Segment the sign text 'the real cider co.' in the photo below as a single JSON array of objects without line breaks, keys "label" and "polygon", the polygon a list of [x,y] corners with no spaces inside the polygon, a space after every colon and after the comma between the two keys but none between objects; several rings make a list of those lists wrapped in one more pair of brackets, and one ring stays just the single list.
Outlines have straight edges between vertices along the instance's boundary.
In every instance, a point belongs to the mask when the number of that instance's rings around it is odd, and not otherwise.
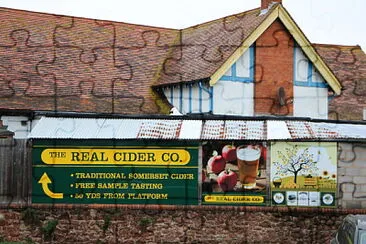
[{"label": "sign text 'the real cider co.'", "polygon": [[169,165],[184,165],[188,164],[190,160],[190,156],[189,152],[183,149],[47,149],[42,152],[42,161],[47,164],[138,164]]}]

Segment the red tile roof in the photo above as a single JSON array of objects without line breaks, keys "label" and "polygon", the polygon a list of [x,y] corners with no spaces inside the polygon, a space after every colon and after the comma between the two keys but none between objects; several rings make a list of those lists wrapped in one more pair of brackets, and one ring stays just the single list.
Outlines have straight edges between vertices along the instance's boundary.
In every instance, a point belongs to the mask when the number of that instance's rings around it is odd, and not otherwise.
[{"label": "red tile roof", "polygon": [[159,113],[161,108],[156,103],[156,97],[151,88],[158,81],[160,70],[164,61],[179,37],[180,30],[152,27],[122,23],[31,12],[4,8],[0,8],[0,74],[0,108],[65,111],[78,111],[134,114],[143,113]]},{"label": "red tile roof", "polygon": [[331,114],[334,119],[351,120],[362,120],[363,109],[366,108],[366,56],[363,50],[358,46],[345,46],[339,45],[317,44],[313,44],[316,50],[336,76],[342,84],[343,89],[342,94],[331,101],[329,109]]},{"label": "red tile roof", "polygon": [[159,83],[162,84],[176,83],[186,81],[198,80],[210,77],[233,53],[237,48],[241,46],[243,42],[259,25],[269,14],[260,15],[260,8],[219,19],[195,26],[182,30],[180,44],[176,46],[165,62]]},{"label": "red tile roof", "polygon": [[[211,76],[224,62],[263,21],[269,13],[259,16],[260,8],[205,23],[182,30],[152,27],[117,22],[97,20],[0,8],[0,109],[18,109],[95,112],[129,114],[152,114],[167,113],[168,106],[153,90],[153,86],[203,79]],[[340,51],[332,46],[316,45],[316,49],[340,80],[345,86],[352,75],[363,78],[366,72],[364,68],[364,53],[359,49]],[[362,85],[358,85],[357,92],[362,92]],[[354,58],[349,61],[349,56]]]}]

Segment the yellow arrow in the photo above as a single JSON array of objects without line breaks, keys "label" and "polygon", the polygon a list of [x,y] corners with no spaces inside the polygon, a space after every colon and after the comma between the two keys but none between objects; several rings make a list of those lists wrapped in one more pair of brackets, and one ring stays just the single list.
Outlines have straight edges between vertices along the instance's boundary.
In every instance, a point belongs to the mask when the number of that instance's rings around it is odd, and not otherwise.
[{"label": "yellow arrow", "polygon": [[48,184],[52,183],[52,182],[46,173],[44,173],[38,182],[38,183],[42,184],[42,187],[45,194],[51,198],[58,199],[62,199],[63,197],[63,193],[54,193],[48,188]]}]

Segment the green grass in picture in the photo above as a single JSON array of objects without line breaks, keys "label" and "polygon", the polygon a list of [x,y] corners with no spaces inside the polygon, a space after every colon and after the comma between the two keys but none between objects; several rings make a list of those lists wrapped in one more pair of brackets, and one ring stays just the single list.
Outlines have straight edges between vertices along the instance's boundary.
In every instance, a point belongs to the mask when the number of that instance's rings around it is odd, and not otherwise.
[{"label": "green grass in picture", "polygon": [[315,176],[317,177],[301,176],[297,176],[297,183],[294,183],[294,177],[292,176],[287,176],[289,177],[279,178],[275,178],[271,183],[271,188],[274,189],[288,189],[309,190],[335,191],[336,187],[336,180],[335,178],[327,177]]}]

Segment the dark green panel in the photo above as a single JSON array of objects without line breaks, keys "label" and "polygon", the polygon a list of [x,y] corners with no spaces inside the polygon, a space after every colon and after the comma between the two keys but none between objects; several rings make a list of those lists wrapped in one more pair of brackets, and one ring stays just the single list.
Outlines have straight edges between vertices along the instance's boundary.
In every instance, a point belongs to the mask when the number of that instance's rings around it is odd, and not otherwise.
[{"label": "dark green panel", "polygon": [[[199,200],[198,181],[198,143],[160,142],[153,142],[149,145],[144,141],[140,142],[134,141],[80,141],[54,141],[33,141],[33,186],[32,203],[58,204],[151,204],[192,205],[197,205]],[[133,150],[156,149],[162,151],[183,149],[189,153],[190,159],[188,163],[183,165],[154,165],[154,163],[147,163],[143,165],[123,164],[85,164],[74,162],[58,163],[56,157],[54,164],[46,164],[41,156],[43,151],[49,149],[61,149],[68,149],[83,150],[87,149],[100,151],[113,149],[117,151],[125,149]]]}]

